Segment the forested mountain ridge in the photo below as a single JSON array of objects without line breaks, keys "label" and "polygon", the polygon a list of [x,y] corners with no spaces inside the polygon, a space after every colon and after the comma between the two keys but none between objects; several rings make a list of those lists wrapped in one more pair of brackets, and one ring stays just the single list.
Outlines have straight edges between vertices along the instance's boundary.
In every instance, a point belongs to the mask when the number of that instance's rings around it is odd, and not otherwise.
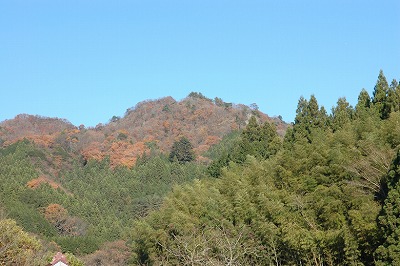
[{"label": "forested mountain ridge", "polygon": [[[16,220],[17,224],[4,219],[4,225],[17,231],[23,229],[38,236],[43,240],[42,244],[36,243],[34,247],[27,249],[28,253],[34,251],[38,260],[49,259],[50,254],[44,251],[59,249],[82,256],[99,250],[84,260],[89,261],[103,257],[110,257],[124,261],[132,254],[125,244],[126,234],[135,219],[146,216],[148,212],[157,209],[163,198],[173,186],[206,176],[208,161],[215,157],[218,151],[206,153],[209,148],[222,140],[228,147],[237,137],[237,131],[245,127],[252,115],[256,115],[258,122],[274,121],[283,136],[288,125],[277,118],[270,118],[257,110],[256,105],[249,106],[226,103],[218,98],[212,100],[205,97],[200,93],[192,93],[180,102],[168,97],[152,101],[145,101],[127,110],[123,118],[112,117],[107,125],[99,124],[94,128],[76,127],[65,119],[53,118],[22,114],[0,123],[0,210],[4,210],[5,218]],[[170,149],[184,137],[193,149],[193,162],[183,163],[168,157]],[[48,242],[56,244],[48,247]],[[106,256],[107,251],[113,253]],[[104,250],[100,246],[104,243]]]},{"label": "forested mountain ridge", "polygon": [[[32,257],[35,265],[48,259],[48,252],[58,249],[68,253],[75,265],[185,265],[400,265],[400,104],[400,87],[395,79],[389,84],[381,70],[371,96],[365,89],[360,92],[356,106],[351,106],[345,98],[339,98],[330,115],[314,96],[299,99],[294,123],[283,136],[277,129],[278,124],[262,118],[255,108],[251,109],[245,125],[228,134],[202,154],[210,160],[195,160],[193,137],[186,137],[184,128],[166,152],[158,142],[148,142],[150,153],[143,153],[131,167],[113,163],[109,155],[99,160],[71,155],[76,148],[69,142],[60,142],[58,150],[51,146],[42,146],[27,139],[3,146],[0,150],[0,216],[1,245],[13,248],[0,249],[0,262],[9,265],[22,257],[15,254],[26,254]],[[119,120],[137,120],[130,112],[142,108],[141,103],[121,118],[114,117],[108,125],[100,125],[95,129],[78,129],[82,131],[101,132],[107,128],[114,139],[126,140],[129,136],[120,129],[127,127]],[[57,168],[51,159],[60,155],[61,161],[56,175],[47,168]],[[55,184],[44,181],[33,187],[31,181],[51,176]],[[139,115],[148,117],[146,121],[155,116],[150,109],[143,109]],[[159,99],[163,104],[177,104],[170,99]],[[195,94],[190,97],[210,102],[201,95]],[[69,134],[65,129],[62,141]],[[37,234],[27,236],[23,231]]]},{"label": "forested mountain ridge", "polygon": [[400,265],[400,112],[400,87],[396,79],[389,85],[381,70],[371,96],[364,89],[360,92],[357,104],[354,108],[344,98],[340,98],[329,116],[313,95],[309,100],[300,97],[293,127],[286,132],[284,140],[279,141],[268,124],[260,125],[253,120],[242,132],[239,143],[215,159],[209,168],[210,173],[218,179],[203,179],[187,185],[177,187],[167,196],[159,210],[136,222],[132,235],[135,262],[140,265],[342,265]]},{"label": "forested mountain ridge", "polygon": [[50,148],[60,147],[64,150],[74,155],[81,155],[85,160],[94,159],[102,159],[109,155],[112,165],[125,165],[130,167],[135,164],[137,157],[149,152],[154,149],[164,152],[168,152],[172,145],[179,137],[184,136],[191,141],[198,160],[208,160],[201,155],[211,146],[219,142],[223,136],[234,130],[238,130],[244,127],[251,115],[255,114],[263,122],[267,120],[276,123],[279,132],[283,135],[288,125],[278,118],[271,118],[259,111],[254,103],[251,107],[240,104],[225,103],[221,98],[210,99],[199,93],[193,92],[179,102],[170,97],[143,101],[128,109],[122,118],[114,115],[107,124],[99,124],[94,128],[87,128],[83,125],[76,127],[64,119],[43,117],[25,114],[19,115],[14,118],[0,123],[0,143],[6,146],[19,140],[26,138],[43,147]]}]

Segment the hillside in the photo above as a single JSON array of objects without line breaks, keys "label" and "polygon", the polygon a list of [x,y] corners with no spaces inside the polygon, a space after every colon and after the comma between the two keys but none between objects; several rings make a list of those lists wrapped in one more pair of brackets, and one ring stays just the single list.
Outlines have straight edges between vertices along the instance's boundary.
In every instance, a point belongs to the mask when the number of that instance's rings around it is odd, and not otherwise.
[{"label": "hillside", "polygon": [[[6,145],[0,148],[0,215],[0,228],[9,236],[12,229],[24,237],[22,230],[35,234],[34,240],[30,235],[24,238],[35,244],[38,238],[42,243],[21,248],[43,261],[46,251],[55,250],[72,253],[88,265],[330,265],[399,265],[400,261],[400,218],[400,86],[395,79],[390,86],[381,70],[371,96],[364,89],[360,92],[356,106],[351,106],[345,98],[339,98],[330,115],[312,94],[309,99],[299,98],[294,124],[281,136],[282,124],[260,113],[254,108],[230,105],[216,100],[212,101],[196,93],[179,102],[169,98],[143,102],[128,110],[123,118],[113,117],[109,123],[92,128],[70,128],[67,123],[60,123],[61,132],[48,132],[49,141],[36,142],[33,138],[15,142],[2,130]],[[132,147],[140,141],[144,147],[136,149],[139,159],[129,167],[133,160]],[[225,136],[214,128],[199,130],[206,121],[222,130],[226,130]],[[217,144],[205,143],[212,135]],[[170,128],[163,125],[165,121],[173,123]],[[197,154],[197,161],[193,159],[193,146]],[[5,260],[0,248],[0,264]],[[203,153],[203,144],[211,147]],[[18,253],[16,246],[11,245],[14,253]],[[218,117],[217,110],[225,114]],[[28,132],[44,132],[37,129]]]},{"label": "hillside", "polygon": [[82,125],[77,128],[64,119],[43,117],[23,114],[0,123],[0,143],[6,146],[24,138],[35,142],[38,146],[52,149],[59,147],[74,156],[80,155],[86,160],[95,159],[99,160],[109,156],[113,166],[124,165],[131,167],[135,164],[137,157],[150,152],[151,149],[164,153],[169,152],[173,142],[183,135],[191,141],[199,161],[208,161],[201,155],[213,145],[219,142],[227,133],[244,128],[251,115],[255,114],[261,122],[268,121],[275,123],[281,135],[283,135],[288,125],[277,118],[271,118],[259,111],[245,105],[226,103],[218,98],[212,100],[205,97],[200,93],[191,93],[188,97],[178,102],[171,97],[167,97],[156,100],[145,100],[128,109],[123,117],[114,117],[105,125],[99,124],[94,128],[86,128]]},{"label": "hillside", "polygon": [[[125,242],[133,222],[146,216],[151,212],[159,208],[164,198],[175,186],[208,177],[207,165],[223,151],[229,149],[239,139],[239,132],[245,128],[253,115],[259,123],[269,121],[276,125],[282,136],[288,125],[276,118],[271,118],[255,109],[247,106],[224,103],[221,99],[211,100],[198,93],[193,93],[179,102],[170,97],[141,102],[134,107],[128,109],[122,118],[114,117],[105,125],[100,124],[93,128],[76,127],[64,119],[52,118],[23,114],[0,123],[0,210],[4,210],[5,217],[16,221],[18,226],[39,238],[44,249],[69,252],[82,257],[90,265],[101,256],[106,260],[110,258],[119,258],[117,265],[131,257],[132,252]],[[185,136],[192,145],[196,160],[192,162],[182,163],[169,160],[168,155],[174,142]],[[37,253],[41,261],[48,255],[42,249]]]},{"label": "hillside", "polygon": [[39,145],[48,146],[54,142],[55,137],[61,132],[74,130],[75,126],[68,121],[64,119],[44,117],[36,115],[21,114],[12,119],[0,122],[0,144],[6,146],[22,139],[26,138],[36,141]]},{"label": "hillside", "polygon": [[400,84],[395,80],[389,85],[381,70],[371,97],[365,89],[360,92],[356,106],[352,107],[345,98],[340,98],[329,116],[313,95],[308,99],[301,97],[298,103],[294,126],[286,132],[283,142],[278,136],[271,124],[260,124],[252,118],[240,135],[239,142],[212,162],[209,173],[217,178],[204,178],[175,188],[165,199],[159,209],[133,225],[132,248],[136,265],[382,265],[400,265]]}]

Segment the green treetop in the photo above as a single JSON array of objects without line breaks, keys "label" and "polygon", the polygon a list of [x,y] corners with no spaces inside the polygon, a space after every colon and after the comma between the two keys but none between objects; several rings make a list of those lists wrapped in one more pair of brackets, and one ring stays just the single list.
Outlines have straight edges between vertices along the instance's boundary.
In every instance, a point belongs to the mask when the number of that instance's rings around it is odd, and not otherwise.
[{"label": "green treetop", "polygon": [[189,140],[185,137],[181,137],[179,140],[174,142],[169,156],[170,161],[174,161],[176,157],[177,162],[183,163],[192,161],[195,159],[195,155],[193,149],[193,147]]},{"label": "green treetop", "polygon": [[380,72],[378,76],[378,79],[374,88],[373,94],[372,103],[377,112],[379,112],[380,115],[382,119],[384,119],[388,117],[390,112],[388,103],[387,102],[387,98],[389,90],[389,86],[385,76],[384,75],[382,70],[380,70]]},{"label": "green treetop", "polygon": [[316,98],[313,94],[308,101],[302,97],[299,100],[298,106],[296,112],[295,122],[293,132],[295,138],[307,138],[308,141],[311,142],[311,134],[314,129],[318,128],[325,129],[327,124],[327,116],[326,111],[322,106],[320,109]]},{"label": "green treetop", "polygon": [[400,110],[400,87],[396,79],[393,79],[390,86],[389,87],[387,101],[387,103],[389,107],[390,112],[395,112]]},{"label": "green treetop", "polygon": [[368,93],[365,89],[364,89],[363,88],[358,97],[358,102],[356,106],[356,112],[358,113],[366,108],[370,108],[371,102],[371,98]]},{"label": "green treetop", "polygon": [[353,115],[353,109],[347,101],[346,98],[343,97],[338,99],[337,106],[332,108],[332,129],[335,131],[341,128],[346,124],[350,122]]}]

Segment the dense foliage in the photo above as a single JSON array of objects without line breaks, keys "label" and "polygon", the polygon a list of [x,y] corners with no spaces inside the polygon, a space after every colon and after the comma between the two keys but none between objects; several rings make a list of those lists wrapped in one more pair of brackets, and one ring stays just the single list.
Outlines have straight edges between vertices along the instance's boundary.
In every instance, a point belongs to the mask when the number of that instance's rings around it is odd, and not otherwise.
[{"label": "dense foliage", "polygon": [[[192,141],[197,137],[183,137],[170,144],[170,154],[159,148],[160,143],[153,139],[143,144],[147,147],[131,168],[115,164],[110,156],[101,156],[96,160],[74,155],[83,139],[83,129],[72,136],[66,128],[52,145],[44,147],[31,140],[22,140],[13,144],[1,143],[0,158],[0,264],[22,263],[24,258],[31,258],[34,266],[50,260],[49,254],[60,249],[77,265],[83,264],[71,254],[78,256],[89,265],[348,265],[400,265],[400,86],[395,80],[389,84],[381,70],[371,98],[366,90],[361,90],[356,106],[352,108],[345,98],[340,98],[329,115],[313,95],[308,99],[301,97],[298,103],[295,121],[284,136],[279,134],[275,123],[258,116],[255,107],[244,128],[237,127],[205,152],[201,153],[201,145],[193,150]],[[222,109],[231,107],[219,99],[211,100],[198,93],[192,93],[184,103],[196,114],[195,102],[201,100],[205,106],[214,104]],[[116,154],[123,145],[135,145],[129,131],[119,130],[115,137],[107,137]],[[117,128],[136,110],[130,110],[123,119],[115,117],[109,122]],[[170,114],[179,103],[162,104],[162,112]],[[149,105],[136,106],[147,114]],[[207,137],[209,143],[216,143],[217,138]],[[209,158],[195,161],[196,157]],[[99,145],[97,149],[109,147]],[[97,158],[92,149],[92,157]]]},{"label": "dense foliage", "polygon": [[181,137],[179,140],[174,142],[171,149],[169,156],[170,161],[177,161],[181,163],[184,163],[192,161],[195,159],[195,155],[193,149],[193,147],[189,140],[185,137]]},{"label": "dense foliage", "polygon": [[210,174],[219,178],[198,180],[191,184],[177,187],[168,195],[159,209],[135,224],[131,237],[135,263],[149,265],[377,265],[398,265],[400,261],[399,206],[399,167],[400,157],[396,155],[400,142],[399,127],[400,121],[399,104],[400,88],[395,81],[389,87],[381,71],[372,98],[363,89],[356,107],[351,107],[344,97],[339,99],[330,116],[313,95],[309,100],[300,98],[294,125],[286,134],[282,143],[273,132],[273,125],[257,123],[255,118],[250,119],[246,129],[230,145],[228,150],[222,151],[209,167]]},{"label": "dense foliage", "polygon": [[166,194],[171,190],[172,186],[198,178],[205,174],[205,167],[196,163],[181,164],[177,162],[171,162],[165,155],[144,156],[139,160],[137,166],[131,169],[124,167],[111,168],[108,160],[86,162],[84,166],[78,160],[68,169],[59,173],[58,177],[54,177],[52,185],[47,182],[39,182],[47,179],[42,177],[48,155],[45,150],[40,150],[28,141],[21,141],[0,150],[0,206],[4,207],[7,218],[13,219],[27,231],[40,235],[44,240],[56,242],[64,252],[71,252],[81,255],[93,252],[100,248],[103,243],[126,238],[126,233],[130,230],[133,220],[146,216],[148,212],[157,208]]}]

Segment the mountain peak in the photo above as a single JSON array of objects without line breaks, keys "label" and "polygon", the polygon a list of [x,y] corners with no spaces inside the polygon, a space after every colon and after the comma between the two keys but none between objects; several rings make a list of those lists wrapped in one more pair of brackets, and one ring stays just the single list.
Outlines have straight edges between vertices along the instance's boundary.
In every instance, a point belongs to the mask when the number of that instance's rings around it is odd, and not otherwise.
[{"label": "mountain peak", "polygon": [[100,124],[93,128],[76,127],[64,119],[44,117],[24,114],[19,115],[12,119],[0,123],[0,139],[7,144],[25,138],[30,139],[47,147],[61,145],[67,150],[77,152],[87,159],[101,159],[109,156],[112,165],[122,165],[133,166],[137,157],[154,149],[164,153],[169,151],[174,141],[183,136],[189,139],[193,146],[198,158],[202,159],[201,154],[211,146],[219,142],[223,136],[231,132],[245,127],[249,118],[253,115],[257,116],[260,122],[269,121],[273,122],[277,125],[278,131],[285,131],[287,125],[279,119],[270,117],[252,106],[228,103],[217,97],[213,100],[197,92],[193,92],[179,102],[170,96],[152,100],[145,100],[128,109],[123,117],[112,117],[107,125]]}]

